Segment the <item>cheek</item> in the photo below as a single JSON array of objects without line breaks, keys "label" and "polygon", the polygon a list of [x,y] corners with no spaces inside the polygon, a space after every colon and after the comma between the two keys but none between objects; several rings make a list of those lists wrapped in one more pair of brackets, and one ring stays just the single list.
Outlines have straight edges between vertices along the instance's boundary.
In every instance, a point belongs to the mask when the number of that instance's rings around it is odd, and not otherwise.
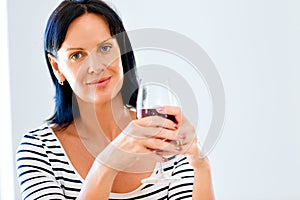
[{"label": "cheek", "polygon": [[82,70],[82,72],[79,70],[75,68],[71,68],[71,67],[64,65],[66,66],[63,66],[61,70],[65,77],[71,87],[72,88],[74,89],[78,83],[78,82],[82,82],[80,81],[84,75]]},{"label": "cheek", "polygon": [[123,68],[122,64],[119,64],[118,69],[118,78],[119,82],[118,80],[119,84],[119,85],[120,90],[123,84],[124,76],[123,72]]},{"label": "cheek", "polygon": [[118,62],[115,62],[112,68],[113,72],[114,73],[116,78],[115,77],[114,90],[114,95],[120,91],[122,87],[123,83],[124,76],[123,71],[123,69],[121,61],[116,61]]},{"label": "cheek", "polygon": [[116,75],[117,74],[119,77],[119,79],[123,79],[123,68],[122,64],[121,59],[117,59],[116,61],[112,63],[112,67],[113,65],[112,69]]}]

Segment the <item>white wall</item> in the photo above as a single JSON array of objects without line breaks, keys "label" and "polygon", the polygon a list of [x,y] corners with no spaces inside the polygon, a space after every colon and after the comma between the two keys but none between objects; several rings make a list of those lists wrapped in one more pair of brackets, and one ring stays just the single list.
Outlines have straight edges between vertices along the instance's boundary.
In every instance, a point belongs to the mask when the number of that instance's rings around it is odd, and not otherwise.
[{"label": "white wall", "polygon": [[[299,171],[300,167],[300,106],[296,103],[300,102],[300,89],[299,69],[300,63],[298,57],[300,42],[299,36],[300,32],[300,2],[296,0],[285,1],[281,0],[230,0],[198,1],[154,0],[150,1],[132,0],[112,0],[121,15],[128,30],[153,27],[173,30],[186,35],[202,46],[213,60],[223,80],[226,96],[226,121],[222,136],[210,157],[213,170],[213,178],[217,199],[230,200],[279,200],[283,199],[292,200],[300,199],[299,185],[300,175]],[[24,1],[10,0],[8,4],[9,8],[9,37],[11,73],[12,112],[13,136],[15,149],[23,133],[29,129],[33,128],[52,114],[53,106],[53,89],[43,57],[42,46],[42,35],[47,17],[59,1],[47,0],[38,0]],[[20,196],[17,189],[16,200]]]},{"label": "white wall", "polygon": [[[1,136],[2,142],[0,146],[0,199],[14,199],[14,181],[13,174],[14,172],[12,155],[12,141],[11,118],[11,112],[10,89],[9,56],[8,51],[8,31],[7,8],[7,0],[0,0],[0,45],[0,52],[1,56],[0,63],[1,68],[0,79],[1,102],[0,107],[1,112],[0,119],[0,129],[3,133]],[[1,192],[1,191],[5,191],[5,193]]]},{"label": "white wall", "polygon": [[[11,87],[12,122],[13,142],[14,153],[21,138],[22,134],[40,124],[53,113],[53,90],[52,85],[43,56],[43,32],[45,27],[46,19],[59,1],[47,0],[40,1],[40,0],[21,1],[13,0],[8,0],[8,11],[10,59]],[[20,199],[19,189],[17,180],[15,177],[15,183],[16,199]]]}]

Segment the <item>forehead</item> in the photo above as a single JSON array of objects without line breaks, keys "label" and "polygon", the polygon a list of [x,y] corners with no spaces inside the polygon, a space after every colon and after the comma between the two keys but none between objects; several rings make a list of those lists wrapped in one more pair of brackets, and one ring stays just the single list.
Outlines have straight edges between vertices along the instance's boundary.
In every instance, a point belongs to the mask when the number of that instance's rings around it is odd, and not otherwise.
[{"label": "forehead", "polygon": [[110,30],[108,25],[104,17],[100,15],[96,14],[89,13],[81,16],[77,18],[71,23],[69,27],[64,41],[61,47],[62,48],[71,48],[75,47],[86,48],[91,48],[107,39],[111,37]]}]

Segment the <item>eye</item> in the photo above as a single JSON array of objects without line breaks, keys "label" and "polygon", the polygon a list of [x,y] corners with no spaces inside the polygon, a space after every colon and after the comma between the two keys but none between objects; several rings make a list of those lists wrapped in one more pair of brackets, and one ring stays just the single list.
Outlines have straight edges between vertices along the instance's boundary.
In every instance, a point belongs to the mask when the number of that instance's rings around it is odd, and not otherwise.
[{"label": "eye", "polygon": [[100,50],[102,50],[100,51],[106,53],[110,51],[112,47],[111,45],[103,45],[105,46],[101,46]]},{"label": "eye", "polygon": [[81,58],[82,58],[83,55],[81,54],[83,53],[77,52],[75,53],[74,53],[70,55],[70,59],[73,61],[75,61]]}]

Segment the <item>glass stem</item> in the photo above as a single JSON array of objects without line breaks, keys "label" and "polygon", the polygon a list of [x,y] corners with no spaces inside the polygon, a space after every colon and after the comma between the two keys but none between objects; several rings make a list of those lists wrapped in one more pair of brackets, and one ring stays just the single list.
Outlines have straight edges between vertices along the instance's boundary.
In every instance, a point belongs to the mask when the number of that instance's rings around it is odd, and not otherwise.
[{"label": "glass stem", "polygon": [[162,162],[158,162],[160,163],[159,170],[159,174],[162,175],[163,173],[163,169]]}]

